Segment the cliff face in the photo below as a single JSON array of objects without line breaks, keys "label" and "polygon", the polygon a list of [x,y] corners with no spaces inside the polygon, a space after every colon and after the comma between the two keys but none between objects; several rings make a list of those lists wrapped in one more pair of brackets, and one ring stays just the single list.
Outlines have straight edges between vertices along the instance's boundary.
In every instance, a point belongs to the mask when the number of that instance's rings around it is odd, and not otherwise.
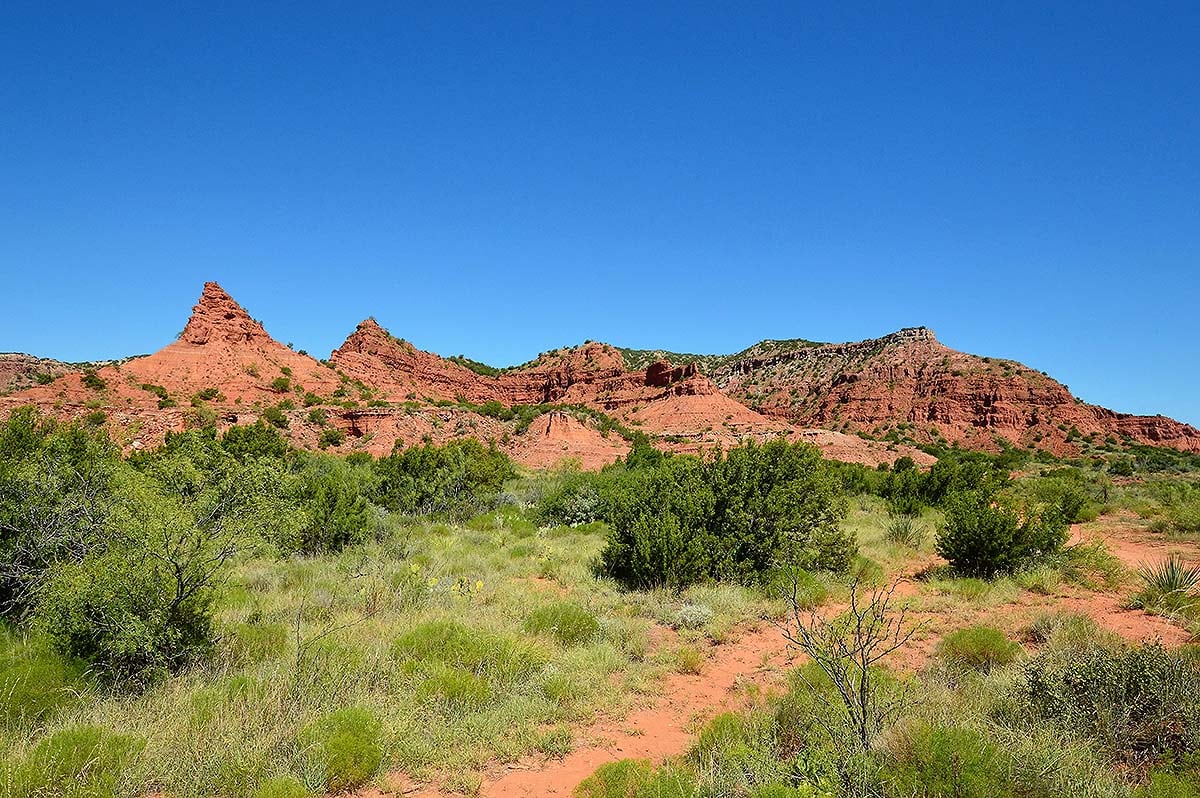
[{"label": "cliff face", "polygon": [[1033,445],[1061,454],[1073,452],[1073,429],[1082,435],[1128,437],[1137,442],[1200,452],[1200,430],[1160,416],[1144,417],[1121,414],[1078,401],[1060,382],[1015,362],[969,355],[946,347],[927,328],[911,328],[877,339],[844,344],[779,345],[768,340],[727,361],[714,372],[714,380],[725,392],[765,414],[805,426],[844,429],[879,434],[902,423],[923,440],[943,439],[970,447],[996,448],[996,436],[1017,445]]}]

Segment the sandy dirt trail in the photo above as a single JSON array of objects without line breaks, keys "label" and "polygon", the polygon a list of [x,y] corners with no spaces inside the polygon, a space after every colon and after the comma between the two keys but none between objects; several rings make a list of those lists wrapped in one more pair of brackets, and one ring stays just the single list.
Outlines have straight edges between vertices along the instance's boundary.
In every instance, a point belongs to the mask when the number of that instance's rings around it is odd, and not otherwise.
[{"label": "sandy dirt trail", "polygon": [[[726,643],[714,646],[700,674],[667,674],[646,703],[620,718],[603,717],[576,733],[577,747],[560,760],[534,756],[497,766],[485,774],[478,794],[484,798],[521,798],[536,796],[567,796],[602,764],[627,758],[644,758],[656,762],[683,753],[693,741],[696,726],[722,711],[740,706],[744,688],[752,684],[762,687],[781,684],[791,664],[787,643],[777,627],[764,622]],[[379,795],[398,794],[413,798],[450,798],[454,795],[397,776],[392,793],[363,793],[363,798]]]}]

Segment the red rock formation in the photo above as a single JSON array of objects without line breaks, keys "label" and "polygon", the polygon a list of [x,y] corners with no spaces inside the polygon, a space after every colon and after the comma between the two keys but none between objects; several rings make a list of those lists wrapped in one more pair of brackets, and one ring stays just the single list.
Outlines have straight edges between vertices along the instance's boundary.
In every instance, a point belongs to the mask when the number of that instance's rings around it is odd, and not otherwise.
[{"label": "red rock formation", "polygon": [[[210,281],[205,287],[180,338],[154,354],[97,369],[93,380],[81,372],[71,372],[46,385],[37,386],[8,397],[0,408],[31,402],[59,417],[74,418],[86,414],[97,403],[108,412],[112,427],[139,427],[131,441],[154,444],[169,430],[183,428],[194,398],[203,392],[216,392],[204,405],[249,410],[255,403],[274,404],[289,398],[296,403],[306,391],[328,396],[342,384],[337,374],[310,357],[295,352],[272,339],[260,325],[218,285]],[[160,408],[160,395],[142,385],[162,388],[173,406]],[[121,424],[121,414],[134,418],[138,423]],[[288,384],[286,391],[274,381],[285,379]]]},{"label": "red rock formation", "polygon": [[862,430],[877,435],[902,423],[920,440],[944,439],[971,447],[995,449],[997,436],[1020,446],[1034,445],[1063,455],[1077,450],[1067,439],[1073,428],[1083,435],[1126,437],[1138,442],[1200,452],[1200,430],[1162,417],[1128,416],[1083,403],[1054,379],[1012,361],[978,357],[946,348],[925,328],[910,328],[880,339],[844,344],[798,344],[766,341],[732,359],[713,374],[725,393],[758,408],[765,414],[806,426]]},{"label": "red rock formation", "polygon": [[[371,318],[361,323],[325,366],[280,344],[218,285],[208,282],[180,338],[153,355],[109,363],[90,372],[68,372],[52,382],[0,398],[0,412],[29,402],[60,418],[79,418],[101,408],[115,437],[128,448],[157,444],[167,432],[216,417],[218,425],[253,422],[265,406],[291,402],[287,434],[298,446],[318,447],[324,426],[300,406],[305,395],[323,407],[327,421],[347,434],[340,450],[387,454],[394,446],[472,436],[501,445],[520,462],[540,467],[567,457],[580,457],[585,467],[598,467],[624,454],[629,445],[614,432],[605,435],[584,414],[551,412],[517,435],[516,424],[459,407],[429,407],[430,400],[503,405],[574,405],[603,411],[669,449],[692,451],[781,436],[813,442],[829,456],[875,465],[908,455],[925,464],[930,459],[909,446],[864,440],[827,429],[903,434],[922,441],[944,438],[970,446],[995,447],[997,437],[1066,454],[1074,449],[1067,432],[1121,437],[1200,452],[1200,431],[1166,418],[1123,415],[1079,402],[1060,383],[1018,364],[968,355],[943,347],[927,329],[915,328],[874,340],[847,344],[766,341],[733,358],[706,357],[716,381],[704,375],[692,360],[676,367],[660,354],[632,353],[646,370],[627,369],[621,351],[600,342],[555,350],[522,367],[484,375],[391,336]],[[37,361],[19,358],[21,369]]]}]

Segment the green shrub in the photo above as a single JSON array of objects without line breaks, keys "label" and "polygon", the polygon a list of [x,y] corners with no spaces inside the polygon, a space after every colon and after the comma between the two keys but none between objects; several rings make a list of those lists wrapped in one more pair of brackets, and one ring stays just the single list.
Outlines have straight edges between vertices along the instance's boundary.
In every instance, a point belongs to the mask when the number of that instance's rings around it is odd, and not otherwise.
[{"label": "green shrub", "polygon": [[113,493],[124,466],[119,452],[102,429],[78,423],[63,424],[41,417],[34,408],[17,408],[0,425],[0,613],[16,621],[25,620],[55,563],[74,561],[105,549],[112,539],[112,521],[118,509]]},{"label": "green shrub", "polygon": [[381,740],[382,725],[375,715],[362,707],[348,707],[331,713],[315,721],[302,731],[299,741],[316,763],[323,768],[325,788],[331,792],[352,789],[365,783],[378,771],[383,759]]},{"label": "green shrub", "polygon": [[63,564],[53,569],[34,612],[35,623],[58,652],[90,663],[113,681],[146,680],[176,669],[209,648],[212,638],[212,593],[205,590],[177,600],[175,579],[161,564],[135,551],[119,550],[76,563]]},{"label": "green shrub", "polygon": [[451,711],[480,709],[493,699],[493,690],[488,681],[470,670],[454,667],[436,666],[431,669],[420,686],[418,693],[421,698],[426,699],[434,698],[442,703]]},{"label": "green shrub", "polygon": [[261,417],[276,428],[287,428],[289,425],[289,420],[285,413],[278,406],[269,406],[264,408],[261,413]]},{"label": "green shrub", "polygon": [[1068,536],[1068,526],[1056,508],[1041,508],[1031,505],[1019,506],[1006,497],[984,490],[968,490],[949,496],[944,503],[945,521],[937,536],[936,547],[938,554],[947,559],[959,574],[988,578],[1015,571],[1061,549]]},{"label": "green shrub", "polygon": [[1134,798],[1200,798],[1200,774],[1179,774],[1167,772],[1156,772],[1151,774],[1149,783],[1144,786],[1137,788],[1134,792]]},{"label": "green shrub", "polygon": [[381,521],[379,513],[368,498],[375,490],[376,478],[371,468],[355,465],[344,459],[323,455],[310,455],[303,458],[303,465],[294,476],[293,498],[304,511],[295,541],[283,541],[283,548],[311,553],[334,552],[367,539],[380,530]]},{"label": "green shrub", "polygon": [[1003,750],[972,729],[937,726],[921,726],[911,731],[891,768],[891,795],[919,795],[928,798],[1002,798],[1015,795],[1011,773],[1011,763]]},{"label": "green shrub", "polygon": [[307,798],[309,793],[302,783],[292,776],[276,776],[265,781],[252,793],[252,798]]},{"label": "green shrub", "polygon": [[391,511],[409,514],[446,514],[457,517],[469,517],[478,513],[498,494],[504,482],[516,475],[515,467],[507,455],[492,446],[486,447],[474,438],[464,438],[447,443],[441,447],[430,444],[395,452],[374,462],[374,467],[378,480],[375,496],[377,503]]},{"label": "green shrub", "polygon": [[527,616],[524,627],[527,632],[541,634],[550,633],[561,645],[572,646],[589,643],[600,634],[600,625],[595,616],[583,608],[571,602],[561,601],[537,608]]},{"label": "green shrub", "polygon": [[116,734],[100,727],[76,726],[58,731],[39,742],[22,762],[10,766],[6,795],[16,798],[48,798],[59,796],[78,798],[110,798],[117,795],[121,776],[129,760],[141,750],[144,741],[130,735]]},{"label": "green shrub", "polygon": [[510,684],[526,680],[546,664],[546,655],[541,649],[533,645],[496,634],[468,627],[455,621],[441,620],[423,623],[396,639],[392,646],[392,654],[397,660],[419,670],[439,666],[447,666],[472,673],[496,684]]},{"label": "green shrub", "polygon": [[701,729],[694,744],[689,752],[689,756],[694,762],[703,767],[727,757],[731,754],[740,754],[753,739],[753,733],[749,727],[748,719],[738,712],[725,712],[715,716]]},{"label": "green shrub", "polygon": [[273,379],[271,385],[271,389],[279,393],[288,393],[291,389],[291,382],[289,378],[285,376],[281,376]]},{"label": "green shrub", "polygon": [[107,387],[107,383],[103,378],[99,377],[96,371],[88,369],[83,372],[81,380],[82,384],[89,389],[95,391],[102,391]]},{"label": "green shrub", "polygon": [[1020,693],[1033,715],[1073,735],[1089,738],[1123,761],[1140,765],[1195,754],[1200,748],[1200,674],[1189,660],[1153,642],[1134,647],[1097,646],[1045,651],[1026,664]]},{"label": "green shrub", "polygon": [[775,783],[759,786],[750,793],[750,798],[822,798],[829,793],[819,792],[811,785],[793,786]]},{"label": "green shrub", "polygon": [[1009,640],[1001,630],[987,626],[975,626],[954,631],[942,638],[937,647],[937,653],[940,658],[952,666],[985,672],[1010,663],[1016,658],[1021,649],[1019,644]]},{"label": "green shrub", "polygon": [[847,505],[819,452],[811,446],[778,440],[762,445],[750,443],[706,460],[678,455],[620,471],[600,485],[605,517],[613,529],[598,566],[601,572],[635,588],[662,586],[683,587],[709,579],[756,581],[774,567],[786,564],[813,570],[847,571],[858,548],[853,537],[840,527]]},{"label": "green shrub", "polygon": [[275,427],[261,419],[250,425],[235,425],[226,430],[221,439],[221,448],[239,460],[244,460],[251,457],[260,457],[274,459],[282,459],[287,456],[289,449],[288,443]]},{"label": "green shrub", "polygon": [[345,441],[345,436],[343,432],[335,427],[330,427],[323,430],[318,442],[321,448],[326,448],[330,446],[336,447],[341,445]]}]

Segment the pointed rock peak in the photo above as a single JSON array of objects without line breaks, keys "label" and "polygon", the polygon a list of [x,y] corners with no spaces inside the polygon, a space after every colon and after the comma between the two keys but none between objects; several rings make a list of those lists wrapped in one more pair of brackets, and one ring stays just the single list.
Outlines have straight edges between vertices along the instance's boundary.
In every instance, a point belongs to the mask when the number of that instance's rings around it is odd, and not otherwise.
[{"label": "pointed rock peak", "polygon": [[335,353],[358,352],[367,354],[379,352],[386,349],[390,350],[397,346],[402,347],[409,351],[413,349],[412,345],[405,341],[395,338],[372,317],[368,317],[357,325],[355,330]]},{"label": "pointed rock peak", "polygon": [[186,343],[201,345],[221,341],[233,344],[241,344],[270,339],[261,325],[250,316],[248,312],[215,282],[206,282],[202,293],[180,338]]}]

